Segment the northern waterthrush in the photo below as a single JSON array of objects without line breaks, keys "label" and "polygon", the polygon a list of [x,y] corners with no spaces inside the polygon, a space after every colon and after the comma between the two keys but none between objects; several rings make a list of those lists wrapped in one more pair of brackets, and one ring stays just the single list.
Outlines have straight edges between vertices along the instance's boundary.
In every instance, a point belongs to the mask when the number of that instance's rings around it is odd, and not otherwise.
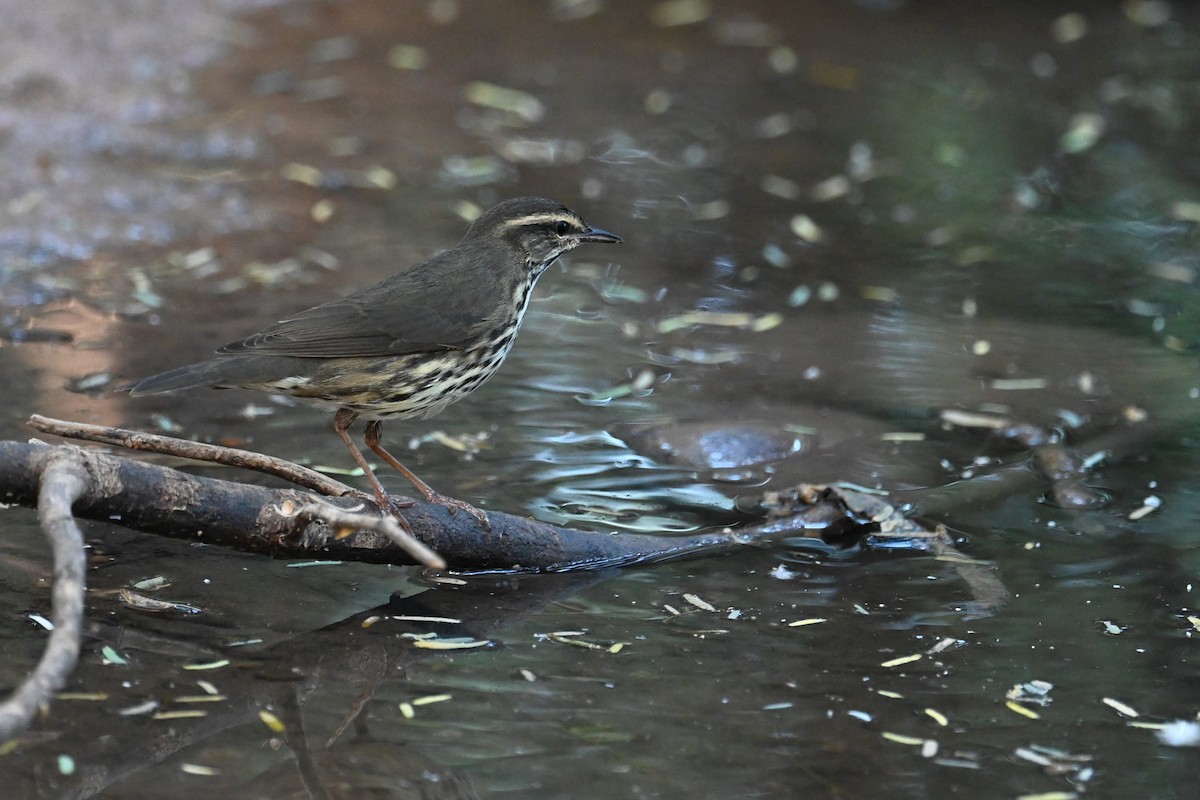
[{"label": "northern waterthrush", "polygon": [[157,394],[198,387],[247,388],[293,396],[336,410],[333,426],[370,482],[377,501],[385,511],[390,507],[387,494],[347,431],[360,415],[368,420],[363,440],[379,457],[399,471],[430,501],[468,510],[485,523],[486,517],[471,505],[439,495],[383,448],[380,442],[382,420],[397,418],[422,418],[434,415],[479,387],[498,370],[510,350],[525,313],[535,281],[556,258],[585,242],[621,243],[617,235],[587,225],[576,213],[549,199],[525,197],[504,201],[480,215],[457,246],[341,299],[304,310],[249,337],[219,348],[217,358],[154,375],[123,387],[135,395]]}]

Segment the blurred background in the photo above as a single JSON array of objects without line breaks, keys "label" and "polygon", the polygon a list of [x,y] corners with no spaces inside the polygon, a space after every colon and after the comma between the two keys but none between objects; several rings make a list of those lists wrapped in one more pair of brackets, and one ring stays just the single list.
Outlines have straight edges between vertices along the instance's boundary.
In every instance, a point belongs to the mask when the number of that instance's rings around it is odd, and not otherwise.
[{"label": "blurred background", "polygon": [[[1110,3],[797,0],[607,0],[262,2],[117,0],[96,4],[4,2],[0,78],[0,429],[20,441],[31,413],[234,444],[339,472],[351,466],[326,413],[263,395],[233,391],[131,399],[112,386],[197,359],[292,312],[359,288],[454,244],[481,209],[513,195],[552,196],[626,244],[577,251],[543,276],[513,355],[489,386],[432,420],[387,426],[393,450],[438,490],[485,507],[584,528],[670,534],[744,521],[765,492],[804,482],[844,481],[917,496],[1028,463],[1031,451],[986,429],[946,425],[945,410],[990,414],[1043,430],[1079,449],[1115,430],[1136,429],[1136,448],[1090,473],[1091,506],[1065,509],[1044,487],[954,506],[946,518],[968,556],[990,564],[1009,598],[982,603],[958,566],[917,551],[799,541],[730,557],[626,571],[560,587],[542,579],[431,588],[407,570],[344,564],[302,567],[91,525],[90,639],[71,691],[105,698],[59,704],[0,764],[27,796],[295,796],[664,797],[1025,796],[1189,797],[1200,774],[1194,751],[1163,744],[1154,725],[1197,716],[1197,404],[1200,18],[1190,4],[1143,0]],[[120,715],[148,699],[200,693],[183,663],[240,644],[257,660],[399,594],[436,606],[472,594],[529,602],[479,624],[496,646],[473,654],[435,654],[379,673],[330,676],[293,653],[287,680],[304,683],[305,747],[256,716],[279,672],[242,671],[220,724]],[[2,553],[3,686],[14,686],[39,653],[44,633],[29,615],[48,613],[48,560],[32,512],[11,509]],[[160,575],[172,585],[160,594],[200,610],[151,615],[121,605],[118,590]],[[566,646],[554,631],[578,632],[595,648]],[[327,647],[351,657],[363,644],[352,636]]]}]

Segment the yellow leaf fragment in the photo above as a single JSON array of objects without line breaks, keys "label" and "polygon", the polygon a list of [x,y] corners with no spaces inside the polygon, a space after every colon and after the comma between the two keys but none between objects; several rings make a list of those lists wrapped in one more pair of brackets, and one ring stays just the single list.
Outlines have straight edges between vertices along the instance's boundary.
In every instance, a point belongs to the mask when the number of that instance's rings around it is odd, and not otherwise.
[{"label": "yellow leaf fragment", "polygon": [[880,734],[886,740],[901,744],[912,746],[923,746],[926,740],[920,737],[914,737],[885,731]]},{"label": "yellow leaf fragment", "polygon": [[1040,715],[1035,711],[1012,700],[1007,700],[1005,705],[1010,710],[1016,713],[1031,719],[1040,719]]},{"label": "yellow leaf fragment", "polygon": [[222,702],[228,699],[224,696],[219,694],[206,694],[202,695],[187,695],[174,697],[172,702],[184,704],[193,703]]},{"label": "yellow leaf fragment", "polygon": [[889,660],[881,663],[880,667],[890,668],[900,666],[918,661],[923,658],[923,654],[915,654],[907,656],[901,657]]},{"label": "yellow leaf fragment", "polygon": [[807,618],[798,620],[788,623],[788,627],[800,627],[828,622],[827,618]]},{"label": "yellow leaf fragment", "polygon": [[228,666],[231,662],[227,659],[221,659],[210,662],[207,662],[184,665],[182,669],[196,671],[216,669],[222,668]]},{"label": "yellow leaf fragment", "polygon": [[155,713],[151,718],[157,720],[173,720],[195,718],[202,718],[207,716],[208,711],[198,710],[177,710],[175,711],[167,711]]},{"label": "yellow leaf fragment", "polygon": [[452,695],[448,693],[443,694],[429,695],[416,698],[411,701],[411,705],[415,707],[448,701],[452,699]]},{"label": "yellow leaf fragment", "polygon": [[266,709],[261,709],[258,715],[261,721],[272,731],[276,733],[282,733],[286,730],[286,726],[284,722],[272,712]]},{"label": "yellow leaf fragment", "polygon": [[924,713],[935,721],[939,725],[944,727],[948,725],[949,720],[944,714],[932,708],[925,708]]},{"label": "yellow leaf fragment", "polygon": [[1124,716],[1132,718],[1136,718],[1140,716],[1139,712],[1127,705],[1113,698],[1105,697],[1101,701]]},{"label": "yellow leaf fragment", "polygon": [[399,709],[402,715],[406,719],[413,719],[415,716],[415,710],[412,704],[408,702],[401,702],[399,705]]},{"label": "yellow leaf fragment", "polygon": [[418,648],[434,650],[459,650],[472,649],[491,645],[491,640],[479,640],[459,641],[432,639],[419,639],[413,641],[413,645]]}]

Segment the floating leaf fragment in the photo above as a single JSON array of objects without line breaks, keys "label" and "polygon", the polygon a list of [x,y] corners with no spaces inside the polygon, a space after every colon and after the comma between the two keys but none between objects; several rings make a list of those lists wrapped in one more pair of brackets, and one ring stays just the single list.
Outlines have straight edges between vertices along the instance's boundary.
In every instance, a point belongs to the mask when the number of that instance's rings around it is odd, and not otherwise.
[{"label": "floating leaf fragment", "polygon": [[428,695],[413,699],[411,703],[414,707],[438,703],[445,702],[452,699],[452,695],[447,692],[442,694]]},{"label": "floating leaf fragment", "polygon": [[932,719],[939,725],[944,727],[949,724],[949,720],[945,715],[933,708],[925,708],[924,713]]},{"label": "floating leaf fragment", "polygon": [[52,621],[45,617],[34,612],[32,612],[26,615],[32,621],[36,623],[48,631],[53,631],[55,627]]},{"label": "floating leaf fragment", "polygon": [[152,698],[139,704],[122,709],[117,712],[120,716],[134,716],[147,714],[159,707],[159,703]]},{"label": "floating leaf fragment", "polygon": [[807,618],[798,620],[788,623],[788,627],[800,627],[823,623],[828,621],[827,618]]},{"label": "floating leaf fragment", "polygon": [[390,48],[387,55],[388,62],[393,68],[403,70],[423,70],[428,65],[429,57],[428,51],[424,48],[419,46],[406,44],[398,44]]},{"label": "floating leaf fragment", "polygon": [[790,224],[791,230],[795,236],[802,240],[811,244],[815,244],[819,242],[824,238],[824,234],[822,230],[812,218],[804,214],[799,214],[792,217]]},{"label": "floating leaf fragment", "polygon": [[718,609],[706,601],[705,601],[697,595],[690,593],[686,593],[682,595],[684,600],[695,607],[705,611],[714,612]]},{"label": "floating leaf fragment", "polygon": [[924,658],[923,654],[913,654],[911,655],[897,658],[886,661],[880,664],[881,667],[890,668],[904,665],[915,662]]},{"label": "floating leaf fragment", "polygon": [[460,650],[473,649],[492,645],[491,640],[463,640],[441,639],[417,639],[412,642],[413,646],[424,649],[437,650]]},{"label": "floating leaf fragment", "polygon": [[651,11],[651,18],[654,24],[663,27],[674,27],[699,23],[708,19],[712,13],[712,5],[710,0],[664,0],[654,6]]},{"label": "floating leaf fragment", "polygon": [[408,702],[401,702],[399,705],[399,709],[402,715],[406,719],[411,719],[415,718],[415,708]]},{"label": "floating leaf fragment", "polygon": [[258,713],[259,718],[263,723],[267,727],[274,733],[284,733],[286,730],[286,725],[280,718],[268,709],[260,709]]},{"label": "floating leaf fragment", "polygon": [[1083,38],[1087,35],[1088,23],[1083,14],[1076,12],[1072,12],[1063,15],[1054,20],[1051,27],[1051,33],[1056,42],[1063,44],[1073,43]]},{"label": "floating leaf fragment", "polygon": [[228,666],[231,662],[227,659],[220,659],[209,662],[203,662],[183,665],[183,669],[187,670],[200,671],[218,669]]},{"label": "floating leaf fragment", "polygon": [[103,701],[108,699],[109,695],[104,692],[59,692],[54,696],[61,701]]},{"label": "floating leaf fragment", "polygon": [[1006,707],[1013,712],[1034,720],[1040,719],[1040,714],[1034,710],[1026,707],[1012,700],[1006,700]]},{"label": "floating leaf fragment", "polygon": [[1154,495],[1150,495],[1145,498],[1141,507],[1129,513],[1127,518],[1132,521],[1140,520],[1161,507],[1163,502],[1161,498]]},{"label": "floating leaf fragment", "polygon": [[467,84],[464,90],[464,96],[470,102],[481,106],[511,113],[525,122],[532,123],[540,121],[545,116],[545,107],[541,100],[527,92],[482,81],[474,81]]},{"label": "floating leaf fragment", "polygon": [[153,715],[152,719],[165,721],[183,719],[204,718],[209,714],[206,710],[177,710],[158,712]]},{"label": "floating leaf fragment", "polygon": [[1136,718],[1140,716],[1140,713],[1131,707],[1114,698],[1104,697],[1102,702],[1112,708],[1120,714],[1130,718]]},{"label": "floating leaf fragment", "polygon": [[213,767],[202,765],[187,763],[181,763],[179,768],[183,773],[198,776],[215,776],[219,774],[219,770]]},{"label": "floating leaf fragment", "polygon": [[895,743],[913,746],[922,746],[926,740],[920,737],[916,737],[899,734],[887,731],[885,731],[880,734],[884,739]]},{"label": "floating leaf fragment", "polygon": [[70,755],[60,754],[57,758],[57,766],[60,773],[65,776],[69,776],[74,774],[76,769],[76,763]]},{"label": "floating leaf fragment", "polygon": [[107,645],[102,648],[101,654],[105,663],[117,665],[127,665],[128,661],[118,653],[115,649]]},{"label": "floating leaf fragment", "polygon": [[1079,153],[1087,150],[1094,146],[1104,132],[1105,128],[1105,121],[1103,117],[1094,113],[1081,113],[1073,116],[1069,123],[1068,129],[1062,136],[1060,140],[1060,148],[1067,153]]}]

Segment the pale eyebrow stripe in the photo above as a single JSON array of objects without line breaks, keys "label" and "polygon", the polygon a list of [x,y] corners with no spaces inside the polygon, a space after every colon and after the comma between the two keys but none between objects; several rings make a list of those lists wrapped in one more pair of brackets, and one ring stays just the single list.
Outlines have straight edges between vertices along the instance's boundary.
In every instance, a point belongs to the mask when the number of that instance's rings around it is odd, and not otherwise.
[{"label": "pale eyebrow stripe", "polygon": [[570,216],[571,215],[549,212],[532,214],[521,217],[505,222],[502,227],[506,229],[514,227],[520,227],[529,225],[549,223],[564,220],[576,225],[580,224],[579,220]]}]

